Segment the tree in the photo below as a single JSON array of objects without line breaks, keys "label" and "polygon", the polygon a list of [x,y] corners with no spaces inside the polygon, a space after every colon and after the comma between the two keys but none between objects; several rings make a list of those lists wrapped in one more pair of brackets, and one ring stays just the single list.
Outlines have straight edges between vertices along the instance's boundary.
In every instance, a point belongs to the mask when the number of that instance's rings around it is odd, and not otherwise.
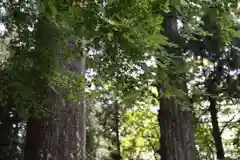
[{"label": "tree", "polygon": [[[158,118],[159,124],[160,124],[161,138],[160,144],[161,148],[160,154],[162,160],[168,160],[177,159],[181,160],[186,159],[192,160],[197,159],[197,154],[195,146],[194,131],[194,120],[192,112],[190,109],[191,105],[187,94],[185,73],[180,73],[168,73],[169,81],[161,83],[161,81],[157,83],[157,87],[159,91],[159,98],[160,106]],[[186,66],[185,61],[181,58],[182,52],[181,47],[183,47],[183,40],[179,34],[177,23],[176,11],[174,7],[170,7],[171,12],[164,14],[164,20],[163,24],[164,28],[164,34],[168,37],[169,41],[178,45],[178,47],[167,47],[166,50],[169,55],[173,55],[176,57],[173,61],[168,67],[177,68],[176,64],[179,65]],[[182,97],[180,97],[176,93],[175,96],[168,96],[167,94],[170,85],[173,86],[182,92]]]},{"label": "tree", "polygon": [[[195,144],[196,140],[200,158],[212,158],[214,152],[211,134],[208,130],[210,125],[198,123],[195,137],[194,114],[199,114],[203,120],[199,108],[203,108],[208,114],[207,106],[200,107],[199,102],[211,101],[212,123],[216,148],[219,159],[225,157],[223,150],[224,144],[221,139],[222,131],[230,125],[221,125],[216,115],[223,110],[219,103],[231,99],[233,103],[237,103],[239,80],[229,73],[240,68],[238,61],[238,38],[231,38],[236,34],[234,20],[229,15],[235,8],[236,2],[224,2],[192,1],[149,1],[145,0],[127,1],[87,1],[36,1],[32,2],[24,1],[1,3],[6,10],[3,20],[8,30],[4,36],[11,37],[10,49],[11,56],[1,67],[1,80],[0,103],[1,107],[0,128],[5,150],[1,150],[0,155],[6,158],[12,159],[20,156],[21,152],[16,148],[21,147],[23,133],[26,129],[20,125],[27,123],[25,149],[25,159],[45,159],[51,157],[55,159],[69,159],[73,158],[90,159],[100,159],[105,158],[98,155],[103,148],[111,153],[108,157],[119,160],[120,156],[130,159],[144,159],[143,154],[150,152],[159,158],[153,153],[157,146],[161,148],[161,159],[165,160],[178,159],[197,159]],[[160,105],[158,116],[150,111],[150,105]],[[198,71],[192,72],[188,70],[194,70],[202,67],[207,69],[204,74]],[[86,102],[88,107],[86,111],[78,109]],[[203,61],[217,65],[210,69],[210,65],[202,65]],[[153,85],[159,93],[150,92]],[[84,57],[86,64],[81,66],[81,61]],[[200,82],[196,82],[200,79],[206,78]],[[117,154],[111,151],[117,149]],[[159,142],[158,132],[161,136]],[[160,126],[156,126],[157,120]],[[236,137],[235,143],[239,142]]]},{"label": "tree", "polygon": [[[72,6],[71,5],[61,6],[61,2],[55,5],[50,3],[44,4],[46,8],[50,9],[50,16],[45,11],[39,10],[47,15],[39,16],[37,26],[42,25],[39,27],[35,28],[36,32],[36,45],[35,52],[37,51],[41,52],[48,47],[54,54],[61,50],[61,45],[65,46],[61,39],[58,42],[59,36],[59,32],[64,32],[60,34],[74,34],[74,40],[71,40],[71,46],[73,41],[84,38],[90,41],[93,39],[94,41],[89,44],[93,48],[100,46],[95,44],[95,40],[99,39],[98,43],[103,42],[104,45],[99,47],[108,50],[115,45],[118,52],[117,52],[120,56],[122,51],[128,51],[121,56],[129,57],[127,53],[131,53],[129,49],[133,49],[137,52],[140,48],[137,43],[132,44],[130,40],[125,37],[125,33],[129,36],[135,34],[127,30],[125,31],[125,26],[120,26],[121,32],[115,32],[115,29],[119,29],[118,24],[112,24],[106,21],[103,17],[99,17],[99,13],[93,12],[91,7],[97,7],[95,8],[103,7],[98,3],[87,3],[82,8],[79,3]],[[66,117],[77,109],[77,104],[71,100],[78,99],[78,97],[74,97],[69,101],[65,101],[65,104],[62,104],[63,96],[68,93],[60,91],[65,87],[61,86],[56,90],[61,94],[56,96],[53,89],[46,87],[47,93],[47,102],[44,106],[49,111],[49,115],[43,118],[38,119],[34,118],[30,120],[29,118],[25,151],[25,159],[39,159],[48,157],[69,159],[73,157],[78,158],[79,143],[84,145],[85,141],[81,136],[81,143],[79,140],[79,133],[81,131],[85,132],[84,127],[79,131],[77,126],[86,119],[78,119],[85,116],[78,117],[78,114],[83,112],[76,111],[72,117],[70,125],[67,125],[66,122],[69,118]],[[49,38],[55,39],[56,41],[51,41],[54,45],[49,47],[51,43],[47,44],[41,38],[39,32],[42,33],[42,28],[51,32]],[[101,35],[106,34],[106,30],[111,34],[116,34],[120,39],[116,39],[114,43],[104,38],[98,39]],[[70,80],[69,87],[67,87],[71,94],[78,93],[72,89],[71,83],[78,83],[75,85],[82,85],[73,78],[77,74],[74,72],[73,77],[68,75],[66,80]],[[64,20],[56,20],[56,10],[60,12],[58,16],[63,16],[63,14],[69,14],[72,16],[66,16]],[[69,141],[60,143],[66,145],[59,148],[57,144],[61,136]],[[31,139],[32,135],[37,132],[39,135],[40,139],[36,140]],[[67,65],[67,69],[77,68],[78,67],[71,63]],[[83,11],[83,17],[85,18],[82,22],[79,17],[78,13]],[[60,62],[60,71],[63,72],[62,63],[64,67],[65,60],[64,62]],[[70,22],[70,26],[66,27],[61,23],[66,23],[66,21]],[[56,70],[56,66],[52,66],[52,71]],[[83,27],[78,28],[79,24],[84,24]],[[100,34],[97,30],[96,27],[100,27]],[[53,79],[59,78],[50,76],[48,78]],[[108,70],[109,74],[116,70]],[[92,23],[88,23],[90,17],[91,17]],[[124,61],[120,61],[120,63],[114,63],[118,65]],[[81,144],[80,149],[85,148]],[[63,55],[56,55],[56,58]],[[86,89],[83,86],[80,90]],[[52,22],[52,18],[57,21]],[[41,24],[42,20],[46,24]],[[133,37],[135,41],[138,37]],[[55,63],[59,62],[55,58]],[[63,112],[67,114],[60,113],[63,109]],[[79,49],[79,47],[75,47],[75,49]],[[64,85],[64,83],[60,83],[60,85]],[[66,106],[62,108],[58,106]],[[66,150],[66,154],[62,155]],[[84,158],[84,156],[80,156],[80,158]],[[75,28],[72,31],[71,27]],[[63,29],[67,30],[65,33]],[[66,55],[67,58],[71,56]],[[117,76],[113,78],[118,78],[118,74]],[[75,58],[76,54],[72,57]],[[61,73],[59,77],[62,77]],[[53,104],[52,101],[56,101]],[[59,134],[59,132],[65,135]],[[82,153],[86,153],[83,150]],[[66,35],[63,36],[65,39]]]},{"label": "tree", "polygon": [[[200,35],[196,34],[194,35],[195,39],[189,41],[190,47],[193,52],[196,61],[201,61],[201,64],[196,71],[200,75],[195,86],[199,86],[197,95],[200,95],[200,102],[209,102],[209,106],[204,104],[206,108],[204,109],[203,113],[208,113],[204,111],[209,111],[211,116],[212,128],[212,132],[215,144],[218,159],[225,159],[224,149],[224,145],[221,137],[223,132],[226,127],[226,124],[221,127],[218,121],[218,114],[222,110],[221,103],[223,103],[226,105],[232,105],[225,99],[234,98],[227,94],[226,95],[226,90],[230,91],[229,90],[226,80],[234,75],[229,74],[234,70],[230,64],[232,63],[230,59],[235,54],[229,54],[230,52],[234,53],[232,49],[232,41],[236,32],[235,27],[234,17],[230,14],[234,7],[230,2],[221,3],[215,2],[212,4],[207,3],[208,8],[203,8],[199,17],[199,25],[206,34]],[[233,4],[236,2],[231,2]],[[221,17],[221,20],[218,18]]]}]

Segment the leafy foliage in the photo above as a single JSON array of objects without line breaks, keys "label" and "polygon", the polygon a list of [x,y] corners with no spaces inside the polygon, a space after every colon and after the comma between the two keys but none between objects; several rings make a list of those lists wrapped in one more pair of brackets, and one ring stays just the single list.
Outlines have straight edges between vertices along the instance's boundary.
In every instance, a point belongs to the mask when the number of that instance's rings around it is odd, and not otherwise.
[{"label": "leafy foliage", "polygon": [[[49,114],[46,106],[49,102],[47,98],[47,88],[58,92],[60,88],[66,91],[66,97],[74,101],[82,95],[73,93],[85,89],[91,105],[93,114],[89,121],[90,132],[94,138],[88,143],[92,151],[102,147],[96,140],[110,144],[115,140],[114,131],[115,126],[113,122],[115,109],[112,103],[114,96],[121,104],[119,112],[121,121],[120,128],[122,141],[121,148],[124,158],[136,157],[144,152],[150,152],[159,147],[159,132],[156,121],[156,114],[151,111],[151,105],[157,105],[149,88],[154,84],[162,81],[167,90],[166,95],[181,97],[181,103],[191,96],[196,114],[202,116],[198,108],[205,110],[207,106],[199,107],[200,103],[207,102],[206,97],[218,97],[217,102],[227,101],[226,105],[238,103],[239,95],[239,34],[236,23],[238,1],[181,1],[177,0],[165,1],[136,0],[126,1],[94,1],[84,0],[80,1],[45,0],[41,1],[17,1],[1,2],[1,6],[6,10],[1,18],[7,29],[6,34],[2,38],[10,38],[11,42],[8,47],[11,57],[1,65],[0,76],[0,128],[2,137],[9,146],[5,152],[0,154],[6,158],[12,155],[20,156],[16,148],[20,145],[18,133],[22,130],[20,126],[31,116],[40,117]],[[87,68],[86,79],[91,87],[83,88],[84,78],[72,72],[62,74],[62,68],[66,61],[77,60],[82,57],[82,41],[87,40]],[[164,36],[166,31],[161,27],[164,20],[163,14],[175,10],[177,14],[177,20],[183,24],[178,30],[182,45],[173,44]],[[201,158],[207,159],[212,157],[214,150],[211,136],[208,126],[199,124],[196,131],[196,140]],[[184,75],[188,84],[194,81],[187,93],[169,82],[176,82]],[[208,82],[214,82],[217,86],[210,92]],[[177,52],[180,58],[168,53],[169,48]],[[237,145],[238,134],[236,134],[235,144]],[[101,134],[100,139],[93,132]],[[159,99],[160,92],[154,96]],[[203,65],[206,60],[209,64]],[[185,63],[185,59],[191,60]],[[238,129],[238,125],[233,126]]]}]

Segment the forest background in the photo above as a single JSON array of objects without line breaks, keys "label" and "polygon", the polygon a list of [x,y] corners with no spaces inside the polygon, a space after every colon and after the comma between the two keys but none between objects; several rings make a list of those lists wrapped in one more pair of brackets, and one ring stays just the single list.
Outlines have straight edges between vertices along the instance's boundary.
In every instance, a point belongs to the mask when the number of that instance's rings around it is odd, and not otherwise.
[{"label": "forest background", "polygon": [[0,159],[7,160],[21,159],[19,160],[91,160],[118,159],[122,158],[128,160],[195,160],[199,159],[204,160],[239,160],[240,124],[239,108],[240,86],[239,79],[240,75],[239,2],[235,0],[228,1],[216,0],[69,0],[5,0],[0,2],[1,33],[0,44],[0,58],[1,62],[0,71]]}]

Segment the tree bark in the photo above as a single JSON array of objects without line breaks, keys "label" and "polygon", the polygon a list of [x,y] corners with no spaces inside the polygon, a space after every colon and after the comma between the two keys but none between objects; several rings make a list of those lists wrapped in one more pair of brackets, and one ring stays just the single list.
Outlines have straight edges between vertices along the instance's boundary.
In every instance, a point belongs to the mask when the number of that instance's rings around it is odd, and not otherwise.
[{"label": "tree bark", "polygon": [[[214,58],[210,58],[210,62],[211,61],[218,64],[217,65],[212,72],[210,72],[209,76],[206,82],[205,86],[207,90],[207,93],[211,95],[212,96],[208,96],[208,99],[210,103],[209,111],[211,116],[212,130],[212,134],[215,144],[216,151],[217,157],[219,160],[223,160],[225,159],[225,155],[223,145],[222,143],[221,132],[219,128],[218,118],[217,115],[218,111],[216,107],[217,107],[217,100],[215,97],[219,95],[219,88],[218,90],[219,85],[224,78],[223,78],[225,73],[224,69],[225,61],[220,58],[222,53],[221,52],[221,47],[222,43],[221,36],[221,28],[218,24],[217,22],[213,21],[213,20],[210,15],[212,13],[206,13],[206,14],[203,18],[204,26],[207,31],[214,35],[205,39],[205,44],[209,44],[210,45],[206,45],[206,48],[209,53],[213,55]],[[214,30],[210,29],[214,28]],[[210,57],[205,57],[208,58]]]},{"label": "tree bark", "polygon": [[225,159],[225,155],[223,145],[222,143],[221,132],[220,132],[218,120],[217,113],[218,112],[216,106],[216,99],[215,99],[211,97],[209,99],[210,105],[210,109],[209,107],[211,117],[212,129],[212,133],[215,144],[217,154],[217,158],[220,160],[224,160]]},{"label": "tree bark", "polygon": [[55,100],[52,105],[50,105],[51,108],[50,115],[43,119],[29,119],[28,123],[26,139],[25,154],[25,160],[76,160],[81,160],[81,145],[82,143],[80,135],[80,128],[79,124],[80,118],[80,109],[79,104],[67,101],[63,103],[63,99],[62,95],[58,95],[54,92],[51,97],[52,100]]},{"label": "tree bark", "polygon": [[[66,100],[65,97],[67,93],[62,89],[64,88],[59,88],[58,93],[48,86],[47,91],[47,96],[48,104],[43,107],[49,111],[48,115],[39,119],[33,117],[28,120],[27,133],[26,137],[25,150],[24,160],[85,160],[86,132],[86,120],[85,101],[85,97],[83,96],[75,102],[71,100]],[[76,76],[83,75],[85,70],[85,57],[81,61],[77,60],[60,62],[60,64],[64,63],[60,69],[61,74],[65,76],[67,72],[74,72]],[[80,93],[76,91],[73,91],[75,95],[82,95],[83,91]],[[60,50],[59,48],[55,48],[56,50]],[[75,76],[74,75],[73,80],[75,80]]]},{"label": "tree bark", "polygon": [[179,105],[176,102],[174,98],[161,98],[160,101],[160,108],[158,116],[158,120],[160,125],[160,131],[161,135],[160,142],[161,149],[160,150],[161,160],[196,160],[197,158],[197,152],[195,146],[194,127],[193,120],[193,116],[191,112],[186,110],[181,110]]},{"label": "tree bark", "polygon": [[42,119],[29,118],[28,123],[27,121],[26,136],[27,137],[25,141],[24,152],[24,160],[29,160],[36,159],[36,160],[40,159],[39,150],[40,147],[43,140],[43,135],[44,135],[42,127],[43,127],[43,123],[44,124]]},{"label": "tree bark", "polygon": [[[195,136],[194,138],[195,131],[194,120],[193,115],[188,106],[183,106],[183,103],[179,104],[179,99],[175,96],[167,97],[163,96],[159,98],[160,106],[158,115],[158,119],[160,127],[161,138],[160,139],[160,152],[161,160],[197,160],[197,151],[195,145]],[[164,18],[163,25],[164,30],[163,34],[167,37],[169,41],[178,45],[178,48],[172,47],[165,47],[166,51],[171,55],[182,57],[182,48],[185,44],[185,40],[181,36],[179,32],[176,13],[177,11],[172,6],[172,11],[167,13],[163,13]],[[177,74],[171,71],[167,74],[170,80],[168,83],[172,86],[181,90],[187,93],[185,78],[185,74]],[[185,62],[183,58],[177,58],[174,60],[180,64],[185,65]],[[164,84],[159,83],[158,86],[158,90],[164,92],[162,89],[165,88]],[[177,68],[174,63],[169,67]],[[186,96],[184,100],[187,102],[189,98]]]}]

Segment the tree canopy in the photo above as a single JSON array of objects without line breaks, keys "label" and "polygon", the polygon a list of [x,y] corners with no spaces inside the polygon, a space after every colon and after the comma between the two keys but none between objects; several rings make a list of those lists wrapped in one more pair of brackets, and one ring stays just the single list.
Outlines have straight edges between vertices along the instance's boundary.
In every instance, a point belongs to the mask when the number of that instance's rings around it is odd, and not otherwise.
[{"label": "tree canopy", "polygon": [[[1,31],[0,74],[0,159],[21,159],[28,160],[26,154],[34,151],[26,147],[33,134],[39,132],[38,137],[32,139],[32,143],[35,147],[37,159],[47,159],[55,154],[55,159],[73,158],[80,159],[124,159],[128,160],[137,159],[185,160],[204,159],[239,159],[239,118],[240,72],[239,5],[239,1],[203,0],[199,1],[189,0],[91,0],[53,0],[31,1],[23,0],[21,1],[6,1],[0,2],[0,20],[3,27]],[[42,157],[40,150],[45,147],[47,154]],[[79,152],[84,152],[85,158],[79,156]],[[65,145],[58,147],[57,143]],[[79,143],[75,141],[81,139]]]}]

